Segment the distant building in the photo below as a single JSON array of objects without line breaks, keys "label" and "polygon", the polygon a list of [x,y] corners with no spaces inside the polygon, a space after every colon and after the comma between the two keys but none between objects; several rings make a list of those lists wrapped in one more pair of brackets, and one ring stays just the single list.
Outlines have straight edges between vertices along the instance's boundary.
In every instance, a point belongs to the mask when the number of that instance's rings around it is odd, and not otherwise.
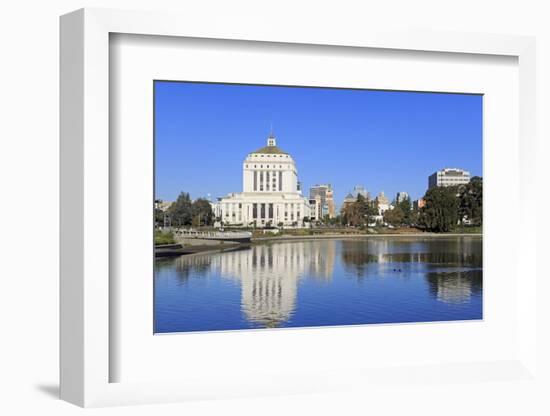
[{"label": "distant building", "polygon": [[409,196],[407,192],[401,191],[403,192],[398,192],[396,196],[396,203],[398,204],[406,200],[407,199],[409,199]]},{"label": "distant building", "polygon": [[310,209],[310,219],[313,221],[318,221],[322,220],[323,216],[323,211],[324,213],[321,197],[320,195],[316,195],[315,198],[311,198],[309,199]]},{"label": "distant building", "polygon": [[443,187],[454,186],[462,184],[470,183],[470,173],[471,172],[456,168],[445,168],[438,171],[429,176],[428,181],[428,190],[437,187]]},{"label": "distant building", "polygon": [[221,202],[222,198],[220,197],[218,197],[216,202],[214,202],[210,201],[210,203],[215,220],[216,219],[220,218],[221,220],[222,215],[221,206]]},{"label": "distant building", "polygon": [[310,188],[310,200],[315,199],[318,195],[321,200],[322,212],[323,218],[326,214],[331,218],[335,218],[336,214],[333,192],[332,188],[330,184],[319,184],[321,185],[316,185]]},{"label": "distant building", "polygon": [[423,208],[426,204],[424,198],[419,198],[419,199],[414,201],[413,204],[413,209],[417,209],[416,210]]},{"label": "distant building", "polygon": [[335,218],[336,216],[336,209],[334,199],[334,194],[332,189],[328,189],[326,193],[326,201],[328,214],[329,218]]},{"label": "distant building", "polygon": [[352,204],[357,201],[357,197],[352,194],[353,193],[348,193],[348,194],[343,201],[342,206],[340,211],[343,212],[347,209],[346,208]]},{"label": "distant building", "polygon": [[163,212],[166,212],[170,207],[173,203],[174,202],[168,201],[156,200],[155,203],[157,209]]},{"label": "distant building", "polygon": [[362,195],[365,199],[370,200],[371,198],[370,194],[363,185],[356,185],[353,190],[351,194],[355,199],[360,195]]},{"label": "distant building", "polygon": [[383,215],[384,212],[390,209],[390,202],[388,198],[385,195],[383,191],[382,190],[376,198],[377,206],[378,204],[379,215]]}]

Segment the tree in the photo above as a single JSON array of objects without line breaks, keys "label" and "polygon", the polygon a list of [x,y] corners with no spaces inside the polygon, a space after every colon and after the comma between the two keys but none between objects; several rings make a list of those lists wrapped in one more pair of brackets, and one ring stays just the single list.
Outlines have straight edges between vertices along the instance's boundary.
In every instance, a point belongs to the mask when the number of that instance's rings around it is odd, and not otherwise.
[{"label": "tree", "polygon": [[428,231],[441,232],[447,232],[456,227],[458,220],[458,199],[457,197],[458,191],[457,187],[436,187],[427,191],[424,197],[426,204],[422,210],[420,219],[422,224]]},{"label": "tree", "polygon": [[192,202],[188,193],[181,192],[178,197],[176,201],[171,205],[169,209],[169,213],[171,216],[173,225],[175,225],[179,227],[192,224],[193,212]]},{"label": "tree", "polygon": [[399,226],[402,225],[405,217],[405,215],[403,211],[400,207],[401,206],[397,206],[393,208],[395,209],[387,210],[384,213],[384,221],[390,224],[395,226]]},{"label": "tree", "polygon": [[401,224],[411,225],[412,221],[411,203],[410,199],[407,197],[403,199],[403,200],[396,204],[396,208],[399,208],[402,212],[403,213],[403,217],[401,221]]},{"label": "tree", "polygon": [[378,211],[374,204],[366,199],[363,195],[359,194],[355,202],[346,205],[342,213],[342,222],[349,225],[356,226],[362,226],[369,223],[372,216],[377,215]]},{"label": "tree", "polygon": [[459,187],[459,204],[458,213],[460,221],[467,220],[473,225],[482,225],[483,215],[483,182],[482,177],[472,177],[469,183]]},{"label": "tree", "polygon": [[344,208],[342,214],[343,222],[348,225],[355,226],[359,225],[360,221],[360,213],[359,215],[360,208],[356,201],[348,204]]},{"label": "tree", "polygon": [[368,223],[367,215],[368,217],[368,203],[366,199],[362,194],[358,194],[357,199],[353,204],[356,208],[355,209],[355,213],[357,217],[356,220],[356,224],[359,225],[364,225],[367,221]]},{"label": "tree", "polygon": [[410,213],[410,225],[416,227],[422,224],[420,222],[421,214],[421,209],[417,208],[419,207],[414,208],[414,206]]},{"label": "tree", "polygon": [[204,225],[208,226],[212,224],[214,215],[212,209],[211,205],[209,201],[203,198],[199,198],[192,203],[192,207],[193,223],[199,226]]}]

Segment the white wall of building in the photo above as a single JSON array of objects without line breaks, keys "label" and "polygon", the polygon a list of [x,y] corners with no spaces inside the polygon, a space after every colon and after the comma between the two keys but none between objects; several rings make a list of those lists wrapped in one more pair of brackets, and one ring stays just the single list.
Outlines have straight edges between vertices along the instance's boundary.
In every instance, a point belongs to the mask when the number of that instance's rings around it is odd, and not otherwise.
[{"label": "white wall of building", "polygon": [[284,154],[273,154],[275,155],[265,154],[253,153],[248,155],[243,164],[243,192],[293,192],[297,190],[297,170],[294,161],[290,155]]}]

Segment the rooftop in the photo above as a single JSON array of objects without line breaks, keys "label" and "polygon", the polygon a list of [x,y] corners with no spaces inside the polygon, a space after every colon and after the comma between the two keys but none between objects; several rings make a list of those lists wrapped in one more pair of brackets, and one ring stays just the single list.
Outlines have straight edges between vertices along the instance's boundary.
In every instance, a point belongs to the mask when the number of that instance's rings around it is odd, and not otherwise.
[{"label": "rooftop", "polygon": [[265,146],[251,153],[273,154],[288,154],[288,153],[284,151],[277,146]]},{"label": "rooftop", "polygon": [[265,146],[251,153],[272,154],[283,154],[287,155],[288,153],[276,146],[276,140],[272,133],[270,135],[267,140],[267,146]]}]

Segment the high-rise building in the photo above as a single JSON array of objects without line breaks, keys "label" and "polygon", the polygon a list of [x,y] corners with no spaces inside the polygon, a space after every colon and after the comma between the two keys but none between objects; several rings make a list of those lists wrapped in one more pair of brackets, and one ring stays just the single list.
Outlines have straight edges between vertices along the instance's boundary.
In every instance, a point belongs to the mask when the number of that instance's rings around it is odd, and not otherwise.
[{"label": "high-rise building", "polygon": [[409,199],[409,196],[407,192],[401,191],[403,192],[397,192],[396,199],[396,203],[400,203],[407,199]]},{"label": "high-rise building", "polygon": [[468,171],[457,168],[444,168],[444,169],[437,171],[428,177],[428,189],[431,189],[435,187],[443,187],[454,186],[462,184],[470,183],[470,172]]},{"label": "high-rise building", "polygon": [[310,188],[310,200],[314,199],[318,196],[320,196],[323,216],[327,215],[331,218],[335,218],[336,214],[335,210],[335,206],[333,192],[332,188],[330,184],[319,184]]}]

